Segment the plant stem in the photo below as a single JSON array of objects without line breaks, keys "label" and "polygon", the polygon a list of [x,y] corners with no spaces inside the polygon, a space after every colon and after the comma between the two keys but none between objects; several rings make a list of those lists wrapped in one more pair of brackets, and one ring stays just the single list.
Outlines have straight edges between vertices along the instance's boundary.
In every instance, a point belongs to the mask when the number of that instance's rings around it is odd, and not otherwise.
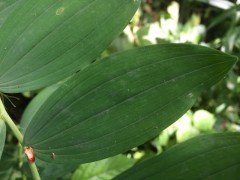
[{"label": "plant stem", "polygon": [[18,140],[22,145],[23,142],[23,137],[21,133],[15,124],[6,111],[2,102],[0,98],[0,115],[1,119],[3,119],[9,126]]},{"label": "plant stem", "polygon": [[29,164],[33,177],[34,180],[41,180],[41,179],[39,175],[38,170],[36,166],[35,162],[29,162]]},{"label": "plant stem", "polygon": [[[1,98],[0,101],[0,121],[1,119],[3,120],[8,124],[11,129],[18,140],[21,146],[22,144],[23,146],[23,136],[15,124],[6,111],[3,104]],[[41,178],[40,178],[38,170],[36,166],[35,162],[29,162],[29,164],[33,177],[34,180],[41,180]]]}]

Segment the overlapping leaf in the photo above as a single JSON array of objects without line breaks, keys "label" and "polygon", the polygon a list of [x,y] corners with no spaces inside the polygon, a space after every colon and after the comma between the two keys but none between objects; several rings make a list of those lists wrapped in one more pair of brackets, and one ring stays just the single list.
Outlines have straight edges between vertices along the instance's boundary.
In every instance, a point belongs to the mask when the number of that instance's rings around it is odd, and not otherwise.
[{"label": "overlapping leaf", "polygon": [[94,60],[110,44],[114,37],[120,33],[130,20],[138,7],[140,0],[70,0],[40,0],[36,1],[28,0],[21,0],[20,5],[12,12],[8,18],[0,28],[0,91],[9,93],[14,92],[19,92],[37,89],[57,82],[73,74],[78,70],[82,69]]},{"label": "overlapping leaf", "polygon": [[131,180],[146,179],[152,180],[159,179],[178,180],[193,179],[203,179],[207,180],[214,179],[239,179],[240,158],[238,158],[240,150],[240,133],[222,133],[218,134],[207,135],[195,138],[186,142],[179,144],[162,154],[157,157],[153,158],[135,166],[119,176],[115,179],[122,179],[126,180],[131,179]]},{"label": "overlapping leaf", "polygon": [[170,125],[189,109],[193,104],[195,99],[202,90],[211,86],[224,77],[236,61],[236,58],[208,48],[199,46],[179,44],[160,45],[150,46],[127,51],[113,55],[90,66],[62,84],[49,95],[47,100],[43,101],[37,110],[30,105],[27,111],[34,114],[25,115],[23,121],[29,121],[24,138],[24,144],[33,148],[37,157],[42,160],[55,163],[66,163],[74,162],[81,163],[94,161],[118,154],[143,143],[156,135],[162,130]]},{"label": "overlapping leaf", "polygon": [[1,159],[1,158],[5,142],[6,132],[6,127],[4,122],[1,118],[0,121],[0,161]]},{"label": "overlapping leaf", "polygon": [[113,157],[99,161],[85,164],[81,165],[80,166],[74,173],[72,177],[72,180],[80,180],[78,179],[85,180],[108,180],[113,178],[119,174],[132,166],[136,162],[132,159],[129,159],[123,155],[120,155]]},{"label": "overlapping leaf", "polygon": [[24,112],[21,123],[20,129],[21,133],[25,134],[25,131],[29,124],[32,119],[32,118],[42,105],[45,101],[47,101],[50,96],[59,86],[59,84],[55,84],[43,90],[42,93],[39,94],[38,97],[32,100],[30,105],[29,106]]},{"label": "overlapping leaf", "polygon": [[5,145],[4,148],[4,152],[3,150],[2,157],[0,163],[0,179],[3,180],[7,180],[16,178],[17,177],[13,175],[18,173],[16,172],[18,172],[16,168],[19,167],[19,163],[18,158],[19,160],[18,154],[16,149],[16,145]]}]

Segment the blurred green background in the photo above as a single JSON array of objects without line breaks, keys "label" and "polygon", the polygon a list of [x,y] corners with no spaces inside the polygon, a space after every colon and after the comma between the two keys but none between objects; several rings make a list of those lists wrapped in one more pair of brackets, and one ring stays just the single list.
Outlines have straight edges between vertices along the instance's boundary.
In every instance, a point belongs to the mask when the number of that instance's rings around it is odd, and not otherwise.
[{"label": "blurred green background", "polygon": [[[186,43],[197,44],[210,47],[240,57],[240,0],[180,0],[176,1],[168,0],[144,0],[139,9],[132,20],[121,35],[117,37],[108,49],[102,53],[98,60],[113,53],[141,46],[145,46],[153,44],[170,43]],[[126,156],[132,160],[126,163],[118,158],[117,161],[124,162],[120,169],[121,171],[133,164],[133,161],[141,161],[161,153],[175,144],[180,143],[201,134],[216,132],[240,132],[240,111],[239,107],[240,99],[240,63],[238,62],[230,73],[221,82],[204,92],[197,100],[194,106],[176,122],[159,134],[159,136],[144,144],[125,153]],[[6,146],[0,166],[0,179],[24,179],[27,170],[22,171],[18,168],[23,166],[24,162],[20,157],[22,153],[21,149],[15,150],[17,142],[9,130],[8,131]],[[29,102],[38,92],[27,92],[23,94],[14,94],[10,96],[4,95],[7,109],[13,119],[20,123],[22,113]],[[83,165],[75,171],[77,166],[69,167],[65,171],[60,177],[78,179],[83,170],[91,173],[95,170],[87,171],[88,166]],[[102,172],[108,171],[111,165],[108,161],[104,161],[101,166],[108,165]],[[111,171],[112,176],[108,174],[104,179],[110,178],[119,173]],[[53,172],[48,169],[43,172],[47,176]],[[90,163],[91,168],[96,170],[94,164]]]}]

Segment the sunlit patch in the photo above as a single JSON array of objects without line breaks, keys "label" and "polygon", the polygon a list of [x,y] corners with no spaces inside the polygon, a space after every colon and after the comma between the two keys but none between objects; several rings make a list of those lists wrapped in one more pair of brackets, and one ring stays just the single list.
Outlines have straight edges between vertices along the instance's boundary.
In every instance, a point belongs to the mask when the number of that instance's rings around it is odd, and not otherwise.
[{"label": "sunlit patch", "polygon": [[52,153],[51,156],[52,159],[55,159],[56,157],[55,153]]},{"label": "sunlit patch", "polygon": [[193,93],[189,93],[187,96],[190,98],[193,98],[194,96],[194,94]]},{"label": "sunlit patch", "polygon": [[62,15],[65,9],[64,7],[61,7],[56,10],[56,15]]}]

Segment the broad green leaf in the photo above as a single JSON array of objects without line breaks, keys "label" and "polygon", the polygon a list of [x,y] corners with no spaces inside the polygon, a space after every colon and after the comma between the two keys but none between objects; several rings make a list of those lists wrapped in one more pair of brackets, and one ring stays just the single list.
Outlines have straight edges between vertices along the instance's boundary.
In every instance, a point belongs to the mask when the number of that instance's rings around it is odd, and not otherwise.
[{"label": "broad green leaf", "polygon": [[113,178],[118,175],[132,166],[135,162],[133,159],[129,159],[125,156],[123,155],[119,155],[114,157],[113,157],[99,161],[81,165],[80,166],[74,173],[72,179],[73,180],[108,180]]},{"label": "broad green leaf", "polygon": [[176,180],[197,179],[202,179],[206,180],[215,179],[219,180],[232,179],[239,179],[240,158],[238,158],[240,150],[240,133],[218,133],[220,134],[215,134],[200,136],[175,146],[164,153],[158,156],[141,163],[128,170],[116,178],[120,180],[124,179],[125,180],[132,179],[130,180],[147,179],[151,180],[160,179]]},{"label": "broad green leaf", "polygon": [[20,2],[22,0],[0,0],[0,28],[3,23],[4,23],[7,18],[15,9]]},{"label": "broad green leaf", "polygon": [[[225,76],[236,61],[236,58],[209,48],[194,45],[174,44],[163,44],[139,48],[115,54],[92,65],[77,74],[72,78],[60,85],[38,109],[32,109],[31,104],[27,111],[35,113],[24,117],[23,121],[29,118],[29,124],[26,130],[24,138],[24,144],[33,148],[37,157],[44,161],[55,163],[82,163],[94,161],[102,159],[119,154],[143,143],[159,134],[159,132],[166,128],[183,115],[193,104],[200,92],[216,83]],[[54,158],[50,157],[54,154]]]},{"label": "broad green leaf", "polygon": [[55,84],[55,85],[49,87],[43,90],[41,94],[40,92],[39,95],[31,101],[30,105],[28,107],[25,111],[22,118],[20,126],[21,133],[24,134],[26,129],[28,126],[31,120],[35,113],[41,106],[50,96],[54,91],[58,88],[59,84]]},{"label": "broad green leaf", "polygon": [[5,142],[6,134],[6,127],[4,122],[0,117],[0,161],[1,159],[1,158]]},{"label": "broad green leaf", "polygon": [[15,92],[19,92],[37,89],[57,82],[69,76],[82,69],[96,59],[105,48],[107,48],[114,38],[120,33],[130,20],[139,6],[140,0],[70,0],[40,0],[36,1],[28,0],[21,0],[21,4],[11,14],[5,22],[0,28],[0,91],[10,93]]}]

